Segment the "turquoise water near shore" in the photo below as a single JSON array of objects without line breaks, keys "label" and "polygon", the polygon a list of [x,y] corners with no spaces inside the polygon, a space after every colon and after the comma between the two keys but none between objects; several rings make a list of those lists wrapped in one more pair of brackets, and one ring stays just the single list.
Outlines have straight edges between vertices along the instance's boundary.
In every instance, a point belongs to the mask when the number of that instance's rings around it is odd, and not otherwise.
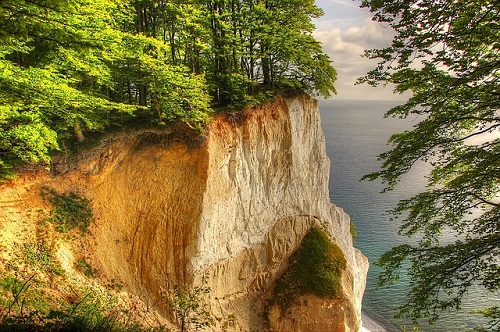
[{"label": "turquoise water near shore", "polygon": [[[396,119],[383,119],[384,112],[397,103],[393,101],[365,101],[331,100],[320,102],[323,129],[326,137],[327,153],[331,159],[330,190],[331,200],[337,205],[343,207],[350,216],[356,227],[358,234],[355,245],[369,258],[371,264],[363,304],[364,314],[381,325],[384,329],[376,331],[402,331],[402,326],[412,327],[411,322],[394,319],[394,307],[403,303],[408,285],[405,280],[388,288],[377,289],[375,285],[379,269],[373,264],[381,254],[396,245],[410,242],[410,239],[398,235],[398,224],[390,222],[385,212],[395,206],[399,199],[409,197],[425,188],[425,176],[429,171],[429,165],[419,164],[403,180],[395,190],[380,195],[383,185],[378,182],[359,181],[363,175],[378,170],[377,155],[389,149],[386,143],[391,134],[411,128],[419,119],[400,120]],[[460,313],[448,313],[432,327],[422,323],[421,331],[463,331],[480,323],[479,317],[468,313],[478,301],[484,301],[486,305],[500,302],[499,298],[483,298],[471,291],[469,297],[469,302]]]}]

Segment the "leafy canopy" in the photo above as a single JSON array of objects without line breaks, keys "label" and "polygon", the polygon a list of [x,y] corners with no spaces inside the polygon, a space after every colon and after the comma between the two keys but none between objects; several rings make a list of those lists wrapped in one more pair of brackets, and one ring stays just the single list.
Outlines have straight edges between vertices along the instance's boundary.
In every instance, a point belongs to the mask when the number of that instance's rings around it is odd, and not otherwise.
[{"label": "leafy canopy", "polygon": [[[392,149],[380,155],[383,170],[364,176],[368,179],[382,179],[390,190],[419,161],[426,161],[433,166],[425,191],[409,199],[402,200],[392,212],[393,216],[402,220],[400,233],[417,238],[417,244],[397,246],[383,255],[378,263],[385,268],[379,279],[382,284],[396,280],[408,261],[411,284],[406,303],[400,308],[401,314],[415,320],[427,316],[431,322],[437,319],[442,311],[461,308],[462,299],[472,287],[479,286],[486,296],[498,293],[500,285],[500,180],[500,142],[499,138],[500,78],[500,2],[487,0],[449,1],[439,0],[365,0],[362,6],[371,8],[375,20],[391,26],[397,32],[390,47],[365,51],[367,57],[380,60],[377,67],[359,80],[370,84],[393,83],[398,94],[411,90],[412,96],[405,104],[397,106],[388,111],[386,117],[418,117],[422,120],[410,130],[391,136]],[[483,311],[497,329],[499,323],[498,306]],[[454,241],[444,243],[439,238],[443,234],[455,234]]]},{"label": "leafy canopy", "polygon": [[88,134],[132,122],[160,126],[168,122],[181,121],[201,133],[214,107],[234,109],[256,104],[283,90],[304,91],[328,97],[335,92],[333,84],[337,76],[327,55],[322,52],[321,45],[311,36],[314,28],[311,20],[323,14],[313,1],[255,0],[204,1],[196,0],[171,1],[145,0],[4,0],[0,7],[0,180],[14,176],[14,167],[19,164],[33,163],[50,164],[52,154],[70,140],[83,141]]}]

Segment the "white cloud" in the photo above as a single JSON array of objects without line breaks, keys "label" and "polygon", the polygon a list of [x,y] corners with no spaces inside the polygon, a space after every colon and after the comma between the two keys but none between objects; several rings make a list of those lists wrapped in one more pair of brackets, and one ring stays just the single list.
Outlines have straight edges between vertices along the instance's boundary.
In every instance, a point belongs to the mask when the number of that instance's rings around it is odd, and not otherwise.
[{"label": "white cloud", "polygon": [[[348,99],[401,99],[398,95],[393,95],[390,88],[373,88],[366,85],[354,85],[357,78],[363,76],[377,65],[377,60],[371,60],[361,57],[365,49],[378,48],[389,46],[394,34],[391,29],[373,21],[368,13],[358,8],[356,10],[349,8],[349,11],[333,12],[336,7],[330,6],[325,9],[325,16],[316,22],[315,38],[322,42],[324,51],[330,56],[338,73],[338,80],[336,84],[338,92],[337,98]],[[352,6],[353,1],[331,0],[322,0],[326,2]]]},{"label": "white cloud", "polygon": [[335,4],[344,6],[352,8],[359,9],[359,6],[355,3],[357,2],[352,1],[340,0],[323,0],[331,3],[335,3]]}]

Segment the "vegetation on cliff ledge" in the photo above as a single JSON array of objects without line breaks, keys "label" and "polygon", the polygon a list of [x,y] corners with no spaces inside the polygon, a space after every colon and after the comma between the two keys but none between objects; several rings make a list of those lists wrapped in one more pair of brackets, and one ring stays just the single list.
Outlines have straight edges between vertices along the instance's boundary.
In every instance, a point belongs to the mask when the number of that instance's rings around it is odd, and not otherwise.
[{"label": "vegetation on cliff ledge", "polygon": [[76,192],[59,193],[51,189],[44,188],[43,196],[46,197],[53,207],[51,211],[50,216],[45,219],[46,220],[57,224],[57,230],[61,232],[67,232],[67,231],[77,227],[83,232],[87,231],[88,227],[89,227],[93,217],[93,212],[91,208],[91,202],[84,196]]},{"label": "vegetation on cliff ledge", "polygon": [[[86,249],[78,239],[76,227],[85,230],[92,215],[87,199],[73,192],[60,194],[53,191],[45,191],[46,196],[54,206],[52,211],[37,210],[41,217],[38,221],[33,221],[34,227],[30,231],[20,228],[15,232],[24,233],[8,249],[3,242],[0,247],[0,331],[134,331],[138,332],[153,331],[164,331],[169,329],[155,322],[143,321],[147,310],[131,297],[119,297],[117,292],[121,290],[121,281],[116,279],[110,280],[103,278],[99,279],[99,271],[86,260]],[[70,252],[64,247],[73,247]],[[46,223],[47,219],[54,223]]]},{"label": "vegetation on cliff ledge", "polygon": [[274,294],[273,301],[279,304],[283,307],[287,307],[292,303],[296,296],[303,294],[312,294],[322,297],[334,298],[340,295],[342,271],[346,268],[347,263],[344,255],[340,248],[334,243],[330,239],[324,230],[313,226],[305,236],[298,250],[294,253],[290,259],[290,266],[280,279],[277,280],[274,290]]},{"label": "vegetation on cliff ledge", "polygon": [[35,0],[31,1],[5,0],[0,8],[0,180],[14,176],[15,165],[30,163],[50,164],[52,153],[65,147],[62,143],[71,140],[81,142],[89,133],[107,130],[131,121],[145,125],[163,125],[168,122],[181,121],[200,131],[214,109],[233,109],[257,104],[281,91],[302,91],[327,97],[335,92],[333,84],[337,76],[329,59],[312,35],[314,27],[311,20],[323,14],[312,0],[276,0],[258,1],[252,0],[210,1],[188,0],[182,1],[132,0]]}]

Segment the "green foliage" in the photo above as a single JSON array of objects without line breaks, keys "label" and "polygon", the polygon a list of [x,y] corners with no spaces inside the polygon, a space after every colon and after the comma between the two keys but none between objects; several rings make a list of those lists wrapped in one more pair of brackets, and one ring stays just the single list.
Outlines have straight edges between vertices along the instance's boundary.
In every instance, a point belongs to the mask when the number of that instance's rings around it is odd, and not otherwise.
[{"label": "green foliage", "polygon": [[118,41],[117,34],[111,34],[112,18],[109,13],[116,10],[116,5],[111,1],[94,2],[85,0],[69,1],[17,1],[7,0],[2,3],[0,14],[0,147],[3,170],[8,170],[13,161],[19,160],[25,163],[50,163],[50,152],[59,149],[59,140],[70,135],[74,127],[83,126],[90,130],[101,129],[105,127],[112,112],[129,112],[134,109],[127,105],[112,102],[102,91],[111,85],[110,71],[106,62],[111,58],[106,53],[111,52]]},{"label": "green foliage", "polygon": [[210,327],[212,319],[207,305],[204,301],[204,297],[210,292],[210,288],[203,286],[199,286],[189,289],[174,285],[174,287],[168,291],[164,292],[164,296],[174,316],[175,322],[180,332],[191,331],[198,331],[208,327]]},{"label": "green foliage", "polygon": [[75,192],[59,193],[51,189],[46,189],[43,194],[53,206],[50,217],[46,220],[57,224],[57,230],[61,232],[66,232],[77,227],[83,232],[87,231],[93,218],[93,212],[91,207],[91,203],[87,198],[80,194]]},{"label": "green foliage", "polygon": [[209,105],[230,109],[252,106],[282,91],[303,91],[327,97],[334,93],[336,74],[327,55],[322,52],[321,46],[312,36],[312,20],[323,14],[312,0],[257,2],[253,0],[207,1],[194,0],[161,2],[150,0],[133,1],[45,0],[20,1],[4,0],[0,9],[0,181],[13,178],[16,164],[39,163],[45,166],[50,164],[52,154],[73,141],[80,143],[90,134],[132,122],[161,125],[181,120],[201,134],[212,110]]},{"label": "green foliage", "polygon": [[[6,309],[1,311],[5,311],[5,315],[9,315],[17,307],[22,312],[23,309],[26,302],[26,298],[25,297],[30,285],[31,280],[35,277],[33,275],[24,282],[22,282],[18,279],[12,276],[7,276],[1,279],[0,278],[0,283],[2,299],[2,307]],[[10,294],[11,298],[8,298]]]},{"label": "green foliage", "polygon": [[64,272],[61,267],[59,263],[54,256],[53,250],[48,247],[44,240],[36,243],[24,243],[22,247],[22,251],[24,260],[30,267],[56,275],[62,275]]},{"label": "green foliage", "polygon": [[157,116],[157,122],[163,124],[177,120],[180,120],[195,128],[200,132],[203,130],[203,125],[207,122],[210,111],[209,106],[209,98],[206,92],[205,82],[200,76],[192,75],[186,67],[180,67],[166,66],[164,62],[148,57],[141,61],[142,66],[148,74],[144,81],[148,85],[151,96],[151,106],[153,111]]},{"label": "green foliage", "polygon": [[34,275],[23,281],[11,276],[0,279],[0,295],[2,295],[0,305],[0,331],[100,331],[104,332],[135,331],[139,332],[146,331],[163,331],[163,328],[152,329],[143,327],[129,317],[125,319],[120,314],[120,310],[107,299],[96,298],[91,292],[75,303],[56,302],[49,294],[44,293],[35,280]]},{"label": "green foliage", "polygon": [[92,266],[83,259],[79,259],[76,263],[76,268],[82,272],[83,272],[84,275],[88,277],[93,277],[97,275],[98,271],[92,268]]},{"label": "green foliage", "polygon": [[206,44],[213,46],[207,51],[212,64],[207,66],[206,75],[210,85],[214,87],[212,94],[215,100],[223,104],[236,105],[244,105],[245,96],[260,92],[254,83],[260,83],[267,89],[285,90],[293,87],[299,90],[328,97],[335,92],[333,84],[336,78],[336,74],[327,55],[322,52],[320,44],[311,36],[314,26],[310,20],[321,16],[322,12],[313,1],[285,1],[259,2],[244,0],[234,0],[225,2],[215,1],[204,6],[205,15],[210,21],[209,39]]},{"label": "green foliage", "polygon": [[341,278],[342,272],[346,267],[347,262],[341,249],[329,239],[328,235],[321,229],[313,227],[305,236],[299,248],[290,259],[291,263],[288,269],[281,278],[277,280],[274,290],[274,302],[278,303],[284,307],[288,306],[292,303],[295,296],[302,294],[312,294],[322,297],[334,298],[341,296]]},{"label": "green foliage", "polygon": [[63,311],[52,313],[62,324],[64,330],[71,331],[119,331],[124,328],[120,323],[119,319],[114,312],[107,312],[107,308],[111,305],[103,302],[89,293],[78,302],[69,306],[69,308]]},{"label": "green foliage", "polygon": [[49,316],[57,303],[43,288],[41,282],[34,277],[37,275],[32,275],[24,280],[14,276],[8,275],[0,280],[0,331],[26,331],[28,326],[42,322],[44,317]]},{"label": "green foliage", "polygon": [[[500,252],[500,177],[500,141],[498,137],[500,100],[500,51],[498,22],[500,7],[497,1],[392,1],[364,1],[364,6],[370,7],[376,20],[392,27],[396,32],[392,45],[386,48],[365,51],[367,57],[380,60],[378,67],[359,80],[374,85],[381,83],[395,84],[395,91],[399,93],[410,91],[413,95],[405,104],[397,106],[387,112],[388,117],[417,118],[421,120],[411,129],[391,137],[392,150],[380,155],[382,170],[365,176],[366,179],[382,179],[390,191],[419,160],[433,165],[426,190],[409,199],[402,200],[392,212],[394,218],[402,221],[400,233],[417,237],[415,245],[405,245],[394,248],[379,259],[379,264],[385,268],[379,280],[384,284],[398,279],[402,269],[409,265],[408,273],[411,279],[411,287],[405,304],[400,308],[401,314],[414,320],[427,316],[431,322],[437,319],[442,311],[461,309],[462,300],[471,287],[479,286],[486,293],[497,294],[500,286],[499,256]],[[456,234],[454,241],[441,242],[441,234]]]},{"label": "green foliage", "polygon": [[351,222],[350,225],[350,233],[353,239],[357,237],[357,233],[356,229],[355,224]]},{"label": "green foliage", "polygon": [[11,160],[7,160],[8,158],[5,160],[0,160],[0,183],[9,181],[10,180],[14,179],[18,176],[14,169],[15,165],[19,163],[19,160],[15,158],[14,160],[10,159]]},{"label": "green foliage", "polygon": [[488,319],[488,327],[479,326],[474,328],[472,331],[478,331],[482,332],[491,331],[498,331],[500,327],[500,308],[497,306],[493,306],[495,307],[492,307],[472,312],[483,316]]}]

